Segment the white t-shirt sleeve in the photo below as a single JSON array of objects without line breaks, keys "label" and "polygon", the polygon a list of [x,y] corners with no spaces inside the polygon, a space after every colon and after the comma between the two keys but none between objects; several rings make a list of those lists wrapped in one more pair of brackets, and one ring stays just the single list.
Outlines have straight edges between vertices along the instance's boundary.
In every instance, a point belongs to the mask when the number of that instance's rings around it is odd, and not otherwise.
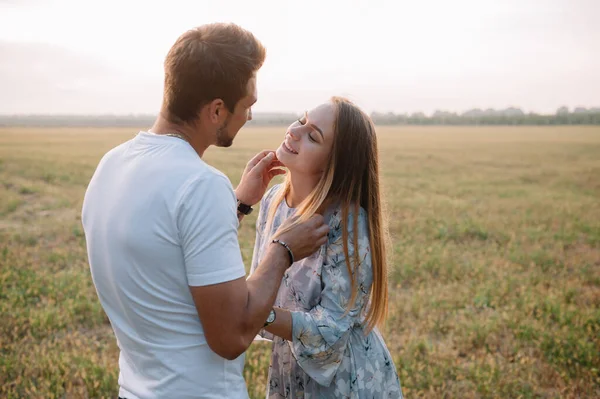
[{"label": "white t-shirt sleeve", "polygon": [[214,174],[195,179],[185,188],[177,212],[177,222],[183,253],[188,282],[189,286],[202,286],[226,282],[246,276],[238,240],[238,224],[235,194],[229,180],[224,176]]}]

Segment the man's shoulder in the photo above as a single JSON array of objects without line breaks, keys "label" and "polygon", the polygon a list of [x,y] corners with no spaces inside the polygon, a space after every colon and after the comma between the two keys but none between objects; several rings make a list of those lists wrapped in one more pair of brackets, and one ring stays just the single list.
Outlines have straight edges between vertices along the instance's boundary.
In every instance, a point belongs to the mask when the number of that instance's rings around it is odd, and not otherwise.
[{"label": "man's shoulder", "polygon": [[225,190],[228,191],[233,191],[232,185],[229,177],[219,170],[212,166],[202,162],[202,166],[189,176],[188,183],[191,185],[200,185],[207,189],[213,189],[219,191]]},{"label": "man's shoulder", "polygon": [[225,184],[230,187],[232,187],[231,181],[227,175],[218,169],[208,164],[203,161],[206,169],[206,175],[209,180],[215,184]]},{"label": "man's shoulder", "polygon": [[230,179],[222,172],[206,163],[202,162],[203,165],[199,168],[188,174],[179,191],[180,202],[185,203],[192,200],[197,206],[202,206],[216,203],[226,201],[225,203],[231,201],[235,202],[235,194]]},{"label": "man's shoulder", "polygon": [[116,160],[120,158],[127,150],[131,146],[132,139],[131,139],[117,145],[105,152],[100,161],[99,166],[108,162],[112,160]]}]

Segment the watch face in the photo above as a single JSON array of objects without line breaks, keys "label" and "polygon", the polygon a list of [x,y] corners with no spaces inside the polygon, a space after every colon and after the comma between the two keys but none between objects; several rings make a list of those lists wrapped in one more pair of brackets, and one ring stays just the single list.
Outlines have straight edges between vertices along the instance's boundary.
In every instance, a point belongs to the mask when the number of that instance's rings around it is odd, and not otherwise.
[{"label": "watch face", "polygon": [[272,311],[270,312],[268,317],[267,320],[268,323],[272,323],[275,319],[275,312],[274,310],[270,310]]}]

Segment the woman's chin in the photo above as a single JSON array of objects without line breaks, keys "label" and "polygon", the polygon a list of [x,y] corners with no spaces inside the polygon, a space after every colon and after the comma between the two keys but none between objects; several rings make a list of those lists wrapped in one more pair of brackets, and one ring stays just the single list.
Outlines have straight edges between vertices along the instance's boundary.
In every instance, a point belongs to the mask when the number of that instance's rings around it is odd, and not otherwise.
[{"label": "woman's chin", "polygon": [[287,168],[289,168],[288,162],[286,162],[289,158],[288,154],[286,153],[284,149],[280,146],[276,151],[276,155],[278,160]]}]

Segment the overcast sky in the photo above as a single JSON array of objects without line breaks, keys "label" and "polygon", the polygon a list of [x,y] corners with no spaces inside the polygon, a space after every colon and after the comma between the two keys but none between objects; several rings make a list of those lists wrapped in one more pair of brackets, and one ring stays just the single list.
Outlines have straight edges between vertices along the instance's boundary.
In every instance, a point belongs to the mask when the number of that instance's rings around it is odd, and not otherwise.
[{"label": "overcast sky", "polygon": [[23,113],[155,113],[159,110],[162,94],[163,60],[170,46],[186,29],[209,22],[222,21],[235,22],[255,33],[267,48],[267,59],[259,74],[259,99],[254,111],[281,111],[300,112],[325,100],[332,95],[346,95],[369,111],[430,112],[434,110],[463,111],[470,108],[504,108],[517,105],[526,111],[553,112],[560,106],[600,106],[600,0],[439,0],[285,1],[172,0],[159,2],[118,0],[0,0],[0,114]]}]

